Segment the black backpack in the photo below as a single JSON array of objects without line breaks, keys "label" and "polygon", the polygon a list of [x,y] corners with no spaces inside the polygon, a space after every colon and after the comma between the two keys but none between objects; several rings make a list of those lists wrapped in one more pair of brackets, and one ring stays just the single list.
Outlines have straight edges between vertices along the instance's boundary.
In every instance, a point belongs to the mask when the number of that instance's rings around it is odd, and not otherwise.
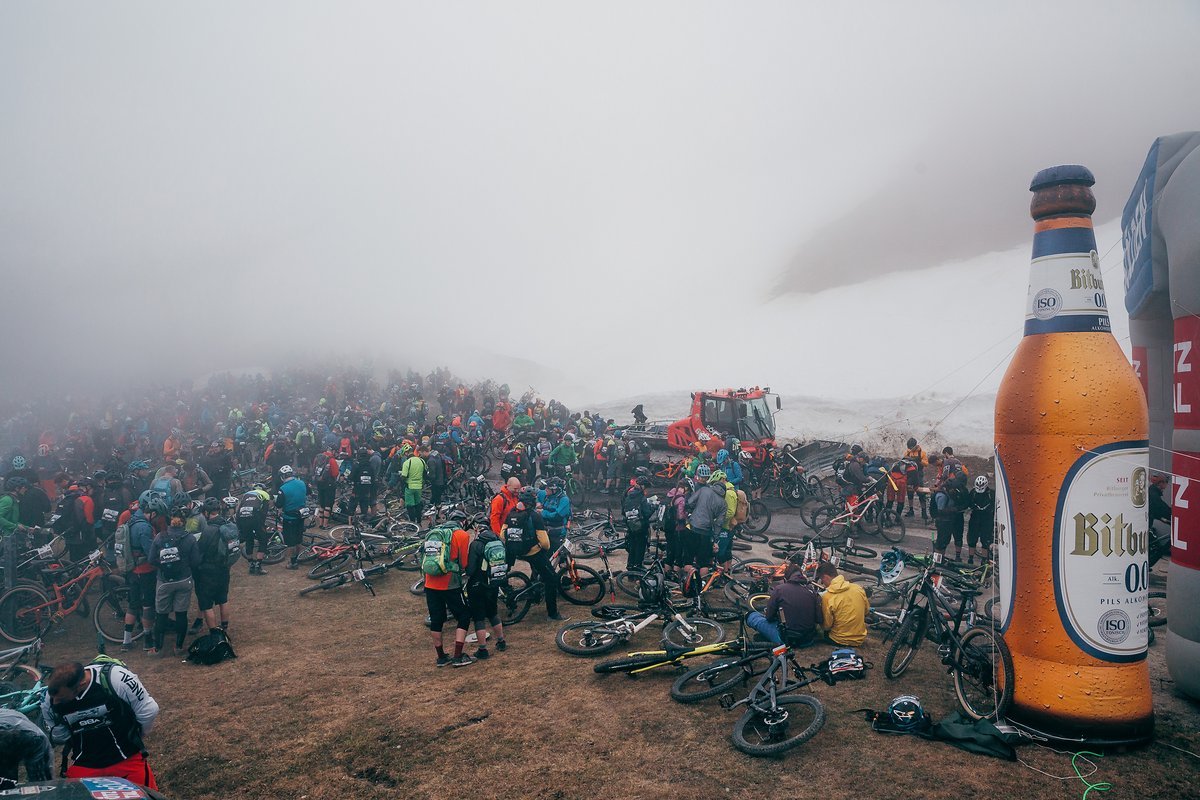
[{"label": "black backpack", "polygon": [[236,658],[236,654],[225,632],[218,630],[201,636],[194,640],[188,650],[186,660],[196,664],[213,665],[227,659]]},{"label": "black backpack", "polygon": [[66,493],[57,506],[54,514],[50,521],[51,528],[58,534],[62,534],[74,531],[76,527],[76,501],[80,495],[78,491]]}]

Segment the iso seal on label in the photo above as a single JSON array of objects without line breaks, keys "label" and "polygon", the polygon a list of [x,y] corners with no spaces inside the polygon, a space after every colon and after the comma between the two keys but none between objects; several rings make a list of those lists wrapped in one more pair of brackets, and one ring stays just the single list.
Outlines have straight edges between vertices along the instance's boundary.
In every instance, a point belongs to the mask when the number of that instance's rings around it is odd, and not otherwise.
[{"label": "iso seal on label", "polygon": [[1121,609],[1113,609],[1100,616],[1098,623],[1098,632],[1101,638],[1109,644],[1116,645],[1123,643],[1131,634],[1132,628],[1129,615]]},{"label": "iso seal on label", "polygon": [[1035,295],[1033,303],[1033,312],[1035,317],[1040,320],[1048,320],[1056,316],[1062,308],[1062,297],[1059,292],[1051,288],[1044,288]]}]

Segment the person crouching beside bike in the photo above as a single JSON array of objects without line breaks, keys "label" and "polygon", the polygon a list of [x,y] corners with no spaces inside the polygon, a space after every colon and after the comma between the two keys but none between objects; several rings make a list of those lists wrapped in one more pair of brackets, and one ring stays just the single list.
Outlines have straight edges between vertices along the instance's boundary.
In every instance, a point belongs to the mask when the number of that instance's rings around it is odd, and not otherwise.
[{"label": "person crouching beside bike", "polygon": [[805,576],[803,565],[792,562],[785,568],[784,581],[772,589],[769,600],[763,612],[752,611],[747,615],[746,624],[774,644],[784,644],[786,633],[787,643],[795,647],[805,647],[811,645],[818,637],[823,622],[822,605],[819,594]]},{"label": "person crouching beside bike", "polygon": [[518,495],[518,502],[505,519],[503,533],[507,554],[507,563],[511,569],[518,557],[529,563],[531,570],[543,581],[548,619],[558,621],[566,620],[558,612],[557,604],[559,579],[549,559],[550,551],[549,537],[542,515],[536,511],[537,495],[531,487],[524,487]]}]

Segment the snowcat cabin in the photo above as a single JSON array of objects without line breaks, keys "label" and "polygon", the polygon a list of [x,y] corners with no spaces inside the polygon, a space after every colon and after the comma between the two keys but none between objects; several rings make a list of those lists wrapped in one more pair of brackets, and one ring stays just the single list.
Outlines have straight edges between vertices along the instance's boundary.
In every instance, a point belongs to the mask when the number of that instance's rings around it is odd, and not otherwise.
[{"label": "snowcat cabin", "polygon": [[[756,465],[761,464],[764,454],[762,445],[774,445],[775,427],[773,412],[767,398],[769,390],[756,387],[752,389],[730,389],[694,393],[690,416],[671,425],[668,434],[668,446],[680,450],[690,450],[696,441],[709,437],[706,449],[713,453],[725,446],[725,440],[733,436],[740,440],[742,449],[752,454]],[[776,397],[776,409],[781,405]]]}]

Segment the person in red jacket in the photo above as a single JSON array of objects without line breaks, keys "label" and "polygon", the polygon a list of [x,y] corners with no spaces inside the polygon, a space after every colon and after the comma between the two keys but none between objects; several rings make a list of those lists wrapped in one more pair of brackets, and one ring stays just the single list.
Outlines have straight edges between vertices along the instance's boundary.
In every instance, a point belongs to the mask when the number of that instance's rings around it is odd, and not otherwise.
[{"label": "person in red jacket", "polygon": [[508,479],[506,483],[497,494],[493,497],[490,508],[489,519],[490,528],[497,536],[501,535],[507,517],[516,507],[521,486],[520,480],[514,477]]},{"label": "person in red jacket", "polygon": [[513,421],[513,415],[512,406],[510,402],[506,400],[501,400],[496,403],[493,413],[492,422],[492,428],[502,435],[507,432]]}]

